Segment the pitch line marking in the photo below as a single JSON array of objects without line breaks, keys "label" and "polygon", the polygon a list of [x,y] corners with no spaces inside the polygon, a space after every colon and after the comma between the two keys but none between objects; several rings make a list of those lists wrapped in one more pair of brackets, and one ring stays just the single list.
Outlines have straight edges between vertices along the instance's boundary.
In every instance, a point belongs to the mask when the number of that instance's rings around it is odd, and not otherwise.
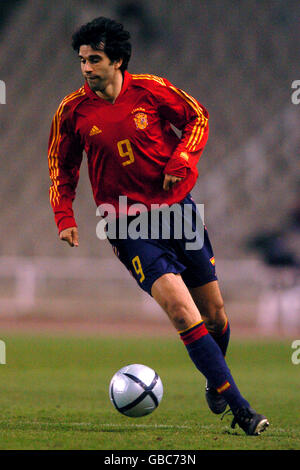
[{"label": "pitch line marking", "polygon": [[[83,423],[73,422],[48,422],[26,421],[20,421],[18,424],[19,426],[23,424],[26,425],[51,426],[83,426],[81,427],[88,426],[100,428],[105,427],[118,427],[147,428],[170,429],[174,428],[179,429],[191,429],[191,426],[183,425],[177,425],[155,424],[142,424],[108,423],[96,424],[98,423],[89,423],[81,422]],[[0,419],[0,423],[6,423],[8,422]],[[11,424],[13,423],[8,423]]]}]

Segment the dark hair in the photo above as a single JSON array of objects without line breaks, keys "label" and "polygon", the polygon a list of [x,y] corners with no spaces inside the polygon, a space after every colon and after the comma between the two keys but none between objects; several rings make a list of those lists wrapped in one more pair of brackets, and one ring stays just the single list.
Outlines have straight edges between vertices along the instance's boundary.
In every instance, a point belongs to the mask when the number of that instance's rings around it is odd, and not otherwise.
[{"label": "dark hair", "polygon": [[104,45],[104,51],[111,61],[123,59],[120,69],[122,72],[127,69],[131,54],[131,45],[129,41],[130,33],[125,31],[122,24],[110,19],[103,17],[99,17],[86,24],[81,26],[72,36],[72,46],[74,50],[79,51],[81,45],[89,45],[95,50],[99,49],[99,45],[102,41]]}]

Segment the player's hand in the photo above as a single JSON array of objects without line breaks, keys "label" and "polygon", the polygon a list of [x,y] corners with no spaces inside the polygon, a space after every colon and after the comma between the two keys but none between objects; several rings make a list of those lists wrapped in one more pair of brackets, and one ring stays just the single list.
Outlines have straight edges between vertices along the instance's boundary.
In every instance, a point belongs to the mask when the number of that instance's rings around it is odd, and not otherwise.
[{"label": "player's hand", "polygon": [[66,241],[71,247],[77,246],[75,247],[79,246],[78,236],[78,232],[77,227],[70,227],[60,232],[59,236],[62,241]]},{"label": "player's hand", "polygon": [[174,185],[183,179],[184,178],[181,178],[167,174],[165,174],[163,185],[163,189],[166,191],[170,190]]}]

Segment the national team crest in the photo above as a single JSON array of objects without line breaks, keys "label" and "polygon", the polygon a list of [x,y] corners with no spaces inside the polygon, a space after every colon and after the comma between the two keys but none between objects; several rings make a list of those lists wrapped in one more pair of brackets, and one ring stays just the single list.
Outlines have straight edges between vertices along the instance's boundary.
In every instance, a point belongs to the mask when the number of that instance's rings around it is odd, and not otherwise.
[{"label": "national team crest", "polygon": [[142,112],[138,112],[138,113],[134,115],[134,119],[137,129],[141,129],[142,130],[146,128],[148,124],[147,114],[146,116],[146,114]]}]

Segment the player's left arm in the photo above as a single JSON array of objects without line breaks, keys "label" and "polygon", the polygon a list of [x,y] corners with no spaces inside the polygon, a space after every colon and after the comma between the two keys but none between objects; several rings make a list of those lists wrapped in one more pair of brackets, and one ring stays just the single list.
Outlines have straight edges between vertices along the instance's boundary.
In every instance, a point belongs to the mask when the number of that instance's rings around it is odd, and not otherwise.
[{"label": "player's left arm", "polygon": [[158,110],[162,118],[167,120],[176,126],[182,133],[181,138],[164,170],[164,174],[166,175],[164,184],[166,187],[175,183],[186,177],[188,170],[196,166],[207,141],[208,137],[208,112],[197,100],[182,90],[175,87],[165,79],[165,86],[160,89]]}]

